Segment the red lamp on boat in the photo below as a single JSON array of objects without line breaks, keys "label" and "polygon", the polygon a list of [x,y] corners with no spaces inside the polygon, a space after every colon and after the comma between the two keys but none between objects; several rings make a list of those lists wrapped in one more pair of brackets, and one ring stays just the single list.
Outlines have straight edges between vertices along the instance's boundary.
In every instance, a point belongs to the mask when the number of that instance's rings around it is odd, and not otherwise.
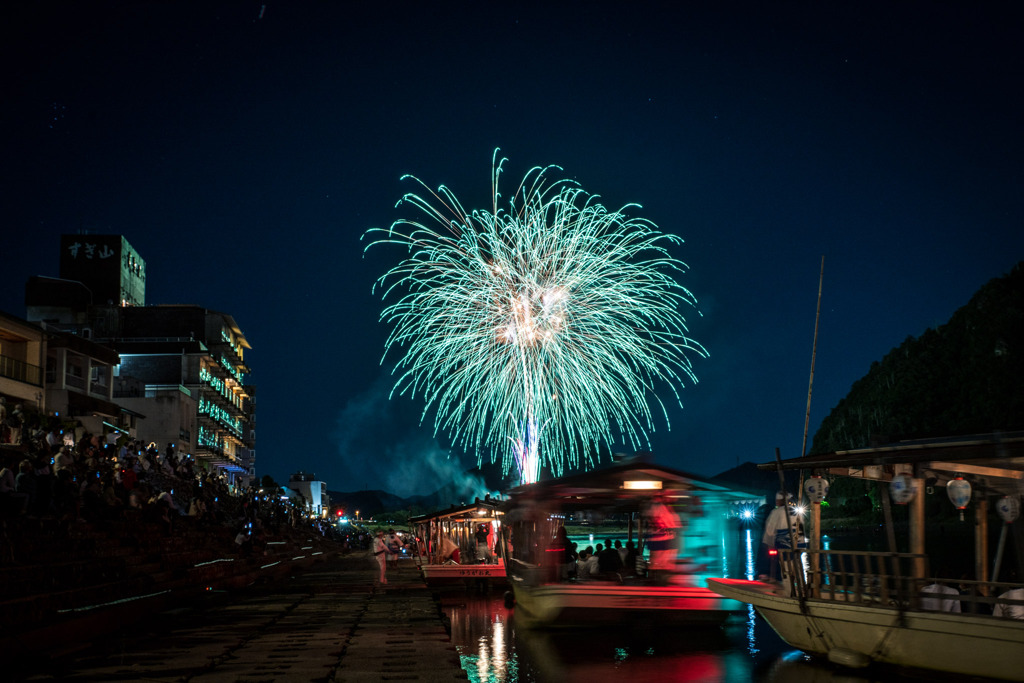
[{"label": "red lamp on boat", "polygon": [[893,501],[898,504],[905,505],[915,497],[918,491],[918,487],[915,480],[905,474],[897,474],[892,479],[890,483],[890,494]]},{"label": "red lamp on boat", "polygon": [[963,511],[971,500],[972,489],[970,483],[959,475],[947,483],[947,494],[950,500],[953,504],[960,512],[960,518],[963,522]]},{"label": "red lamp on boat", "polygon": [[1008,525],[1019,518],[1021,505],[1018,497],[1009,495],[1001,498],[997,501],[996,505],[997,513]]},{"label": "red lamp on boat", "polygon": [[805,482],[804,489],[810,502],[819,504],[826,498],[829,488],[829,484],[826,478],[816,475],[811,477]]}]

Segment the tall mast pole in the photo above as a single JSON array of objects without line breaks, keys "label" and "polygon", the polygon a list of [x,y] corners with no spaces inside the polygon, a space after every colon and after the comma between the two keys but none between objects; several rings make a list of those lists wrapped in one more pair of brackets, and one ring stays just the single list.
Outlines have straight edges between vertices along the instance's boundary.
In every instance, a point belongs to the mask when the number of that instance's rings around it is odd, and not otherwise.
[{"label": "tall mast pole", "polygon": [[[819,326],[824,266],[824,255],[822,255],[821,262],[817,303],[812,352],[805,418],[801,451],[801,457],[806,456],[806,449],[811,407],[814,373]],[[802,501],[803,495],[803,470],[801,470],[800,483],[800,487],[797,494],[798,499]]]}]

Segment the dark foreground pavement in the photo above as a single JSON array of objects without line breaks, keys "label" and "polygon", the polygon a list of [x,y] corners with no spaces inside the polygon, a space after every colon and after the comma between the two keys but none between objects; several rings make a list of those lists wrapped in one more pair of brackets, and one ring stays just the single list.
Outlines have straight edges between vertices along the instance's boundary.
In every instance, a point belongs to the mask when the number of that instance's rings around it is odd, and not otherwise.
[{"label": "dark foreground pavement", "polygon": [[45,651],[4,661],[5,678],[13,671],[15,680],[257,682],[339,681],[350,682],[389,681],[461,681],[467,678],[446,630],[439,607],[411,562],[389,571],[389,585],[375,585],[376,563],[362,553],[332,558],[276,583],[228,593],[212,593],[188,605],[178,605],[133,618],[112,613],[107,618],[124,618],[124,623],[116,628],[91,629],[90,622],[82,620],[79,631],[37,632],[36,637],[49,639]]}]

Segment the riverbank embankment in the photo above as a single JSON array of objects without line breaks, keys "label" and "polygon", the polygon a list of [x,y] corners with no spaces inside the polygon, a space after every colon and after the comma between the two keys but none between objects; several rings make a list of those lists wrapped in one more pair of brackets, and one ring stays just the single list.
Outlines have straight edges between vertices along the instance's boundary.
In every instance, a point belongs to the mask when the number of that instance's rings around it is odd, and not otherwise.
[{"label": "riverbank embankment", "polygon": [[[237,590],[211,592],[206,598],[156,611],[94,639],[79,632],[79,646],[53,659],[45,654],[17,659],[16,680],[127,680],[215,682],[244,680],[265,682],[410,680],[423,682],[464,681],[467,677],[445,627],[438,604],[410,560],[389,571],[387,586],[375,583],[376,563],[363,551],[324,559],[277,581]],[[62,643],[50,641],[56,649]]]}]

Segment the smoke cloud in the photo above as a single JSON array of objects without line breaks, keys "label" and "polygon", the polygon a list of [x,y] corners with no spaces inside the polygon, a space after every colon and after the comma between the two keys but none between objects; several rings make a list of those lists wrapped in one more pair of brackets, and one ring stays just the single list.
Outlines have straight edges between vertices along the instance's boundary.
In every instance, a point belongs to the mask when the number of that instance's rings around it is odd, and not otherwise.
[{"label": "smoke cloud", "polygon": [[338,418],[335,442],[344,480],[332,484],[332,489],[344,491],[380,489],[401,497],[430,494],[443,487],[452,487],[454,495],[462,494],[467,501],[476,496],[484,497],[487,491],[482,479],[467,473],[468,466],[462,459],[443,448],[433,436],[431,424],[419,425],[422,403],[398,396],[388,400],[394,379],[383,369],[372,386],[366,391],[353,397],[343,407]]}]

